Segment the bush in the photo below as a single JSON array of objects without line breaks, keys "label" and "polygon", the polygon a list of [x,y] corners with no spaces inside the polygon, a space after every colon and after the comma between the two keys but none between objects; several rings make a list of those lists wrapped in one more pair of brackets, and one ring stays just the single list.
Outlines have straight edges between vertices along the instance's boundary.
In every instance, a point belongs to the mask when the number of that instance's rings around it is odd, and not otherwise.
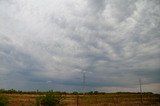
[{"label": "bush", "polygon": [[8,99],[4,96],[0,96],[0,106],[7,106],[8,102]]},{"label": "bush", "polygon": [[52,92],[47,93],[45,96],[42,96],[38,98],[37,99],[37,106],[39,106],[41,104],[43,106],[59,106],[62,99],[62,95],[60,94],[56,94]]}]

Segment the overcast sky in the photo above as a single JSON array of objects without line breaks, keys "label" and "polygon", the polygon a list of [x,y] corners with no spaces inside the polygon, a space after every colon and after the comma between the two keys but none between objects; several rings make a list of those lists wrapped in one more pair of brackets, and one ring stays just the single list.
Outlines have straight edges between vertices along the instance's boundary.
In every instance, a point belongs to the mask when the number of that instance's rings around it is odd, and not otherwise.
[{"label": "overcast sky", "polygon": [[160,38],[160,0],[0,0],[0,88],[8,89],[29,90],[48,90],[50,89],[64,91],[82,91],[82,77],[84,72],[86,76],[86,90],[96,90],[108,92],[123,91],[139,91],[139,77],[142,81],[142,91],[160,93]]}]

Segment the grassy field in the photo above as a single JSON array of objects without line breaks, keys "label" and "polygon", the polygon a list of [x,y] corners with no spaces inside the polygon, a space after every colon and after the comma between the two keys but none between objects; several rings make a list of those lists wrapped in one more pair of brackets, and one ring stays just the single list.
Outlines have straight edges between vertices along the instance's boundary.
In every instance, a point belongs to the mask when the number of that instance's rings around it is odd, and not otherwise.
[{"label": "grassy field", "polygon": [[[126,94],[109,93],[107,94],[96,94],[88,95],[90,94],[83,95],[79,95],[69,94],[63,95],[64,99],[60,102],[64,104],[66,105],[64,106],[160,106],[160,95],[156,94],[143,94],[142,104],[141,101],[141,95],[139,94]],[[34,94],[25,94],[21,93],[23,94],[0,94],[7,97],[9,101],[9,106],[36,106],[36,98],[42,95]]]}]

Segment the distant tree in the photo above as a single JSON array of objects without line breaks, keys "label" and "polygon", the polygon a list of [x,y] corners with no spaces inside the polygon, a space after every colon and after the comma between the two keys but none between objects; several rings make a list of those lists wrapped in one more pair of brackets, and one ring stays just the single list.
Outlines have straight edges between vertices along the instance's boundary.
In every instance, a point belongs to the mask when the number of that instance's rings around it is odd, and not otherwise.
[{"label": "distant tree", "polygon": [[91,95],[95,93],[93,91],[89,91],[91,92],[89,92],[87,93]]},{"label": "distant tree", "polygon": [[0,93],[4,93],[5,91],[5,89],[0,89]]},{"label": "distant tree", "polygon": [[79,93],[76,91],[74,91],[73,94],[77,95]]},{"label": "distant tree", "polygon": [[94,91],[94,94],[98,94],[99,92],[98,91]]},{"label": "distant tree", "polygon": [[17,93],[17,91],[13,89],[11,89],[6,92],[10,93]]}]

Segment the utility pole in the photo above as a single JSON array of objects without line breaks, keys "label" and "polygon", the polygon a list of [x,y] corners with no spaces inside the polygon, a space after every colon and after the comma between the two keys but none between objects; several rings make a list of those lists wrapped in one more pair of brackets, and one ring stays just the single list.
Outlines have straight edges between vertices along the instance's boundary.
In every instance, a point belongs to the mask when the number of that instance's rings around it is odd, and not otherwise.
[{"label": "utility pole", "polygon": [[141,100],[141,104],[143,104],[143,99],[142,92],[141,79],[139,79],[140,88]]}]

